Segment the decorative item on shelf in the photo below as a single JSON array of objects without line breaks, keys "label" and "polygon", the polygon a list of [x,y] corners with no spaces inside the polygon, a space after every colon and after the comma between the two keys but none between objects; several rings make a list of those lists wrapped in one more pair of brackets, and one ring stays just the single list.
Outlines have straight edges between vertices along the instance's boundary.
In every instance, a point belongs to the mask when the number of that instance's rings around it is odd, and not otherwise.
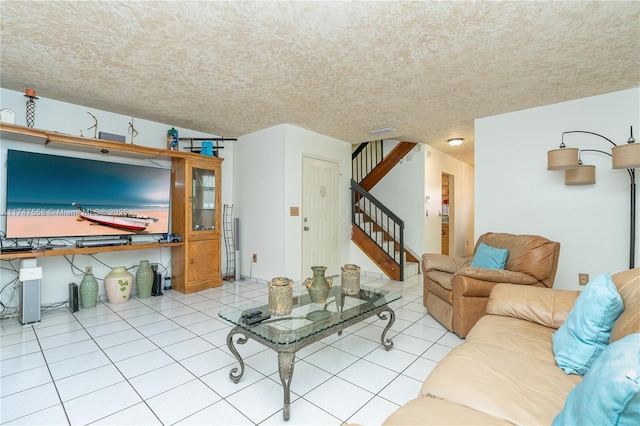
[{"label": "decorative item on shelf", "polygon": [[357,265],[353,264],[345,264],[341,269],[341,279],[342,293],[349,295],[355,295],[359,293],[360,289],[360,272],[361,268]]},{"label": "decorative item on shelf", "polygon": [[312,303],[325,303],[333,281],[331,277],[325,277],[324,275],[327,268],[326,266],[311,266],[314,276],[310,278],[306,278],[304,282],[307,289]]},{"label": "decorative item on shelf", "polygon": [[87,111],[87,115],[88,113],[94,120],[94,124],[88,128],[86,129],[89,130],[94,129],[94,139],[97,138],[98,119],[92,113]]},{"label": "decorative item on shelf", "polygon": [[200,153],[205,156],[213,157],[213,142],[211,141],[203,141],[201,144],[201,149]]},{"label": "decorative item on shelf", "polygon": [[[636,210],[636,197],[635,168],[640,168],[640,144],[636,144],[633,135],[633,126],[630,130],[630,136],[626,143],[618,145],[605,136],[593,132],[578,130],[562,132],[562,140],[559,148],[548,151],[548,170],[565,170],[565,185],[578,185],[595,184],[595,166],[582,164],[581,154],[585,152],[592,152],[606,155],[612,158],[612,169],[626,169],[630,179],[630,239],[629,268],[633,269],[635,264]],[[613,146],[611,153],[596,149],[589,149],[567,148],[564,142],[565,135],[574,133],[587,134],[596,136],[607,141]]]},{"label": "decorative item on shelf", "polygon": [[97,303],[99,287],[97,280],[93,274],[93,270],[91,266],[87,266],[85,270],[85,274],[81,282],[79,288],[80,301],[82,309],[87,309],[95,307]]},{"label": "decorative item on shelf", "polygon": [[167,131],[167,149],[170,150],[175,150],[175,151],[179,150],[178,135],[178,131],[173,127]]},{"label": "decorative item on shelf", "polygon": [[35,100],[40,99],[36,95],[36,91],[32,89],[27,88],[24,96],[28,98],[26,102],[26,119],[27,127],[32,128],[34,127],[35,119]]},{"label": "decorative item on shelf", "polygon": [[134,124],[134,118],[132,117],[130,122],[129,123],[128,133],[132,134],[131,135],[131,144],[134,144],[134,139],[137,135],[138,137],[138,131],[135,129]]},{"label": "decorative item on shelf", "polygon": [[104,278],[105,291],[109,302],[113,304],[117,304],[125,302],[129,299],[132,290],[133,276],[130,272],[128,272],[124,266],[113,267],[111,272]]},{"label": "decorative item on shelf", "polygon": [[137,287],[138,294],[138,298],[142,299],[149,298],[151,295],[154,282],[154,273],[148,260],[142,260],[140,263],[136,272],[135,279]]},{"label": "decorative item on shelf", "polygon": [[107,140],[117,142],[126,143],[126,136],[100,131],[98,134],[98,138],[103,140]]},{"label": "decorative item on shelf", "polygon": [[293,280],[286,277],[275,277],[268,284],[268,305],[271,315],[278,316],[287,315],[292,312],[293,290]]},{"label": "decorative item on shelf", "polygon": [[2,108],[4,109],[0,109],[0,121],[4,123],[16,124],[15,123],[15,113],[13,110],[6,108]]}]

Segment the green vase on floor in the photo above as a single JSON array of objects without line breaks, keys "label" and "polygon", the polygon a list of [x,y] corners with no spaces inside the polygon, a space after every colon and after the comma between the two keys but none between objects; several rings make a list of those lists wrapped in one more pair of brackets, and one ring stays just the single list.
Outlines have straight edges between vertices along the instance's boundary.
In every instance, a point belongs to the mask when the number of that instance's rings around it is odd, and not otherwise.
[{"label": "green vase on floor", "polygon": [[135,276],[138,294],[138,298],[143,299],[151,297],[153,282],[154,284],[154,274],[152,269],[148,260],[142,260],[140,263]]},{"label": "green vase on floor", "polygon": [[96,306],[97,302],[99,286],[97,280],[93,274],[92,267],[88,266],[85,271],[85,274],[79,286],[80,303],[82,308],[85,309],[92,308]]}]

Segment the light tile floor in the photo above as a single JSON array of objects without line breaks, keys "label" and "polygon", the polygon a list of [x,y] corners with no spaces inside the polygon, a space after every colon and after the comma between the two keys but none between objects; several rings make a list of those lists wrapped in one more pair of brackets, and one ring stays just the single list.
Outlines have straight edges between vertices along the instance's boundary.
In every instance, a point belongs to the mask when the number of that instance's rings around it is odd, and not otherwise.
[{"label": "light tile floor", "polygon": [[[40,324],[22,326],[17,319],[0,322],[0,423],[4,425],[83,425],[87,424],[166,425],[265,425],[278,424],[301,425],[381,424],[397,407],[417,396],[422,382],[438,362],[462,340],[447,331],[428,314],[422,304],[422,275],[399,282],[363,274],[361,285],[401,292],[403,297],[392,305],[397,319],[387,335],[395,342],[392,351],[384,351],[379,342],[386,321],[374,317],[307,347],[297,353],[291,388],[291,419],[286,423],[282,418],[283,392],[278,373],[276,353],[251,340],[237,347],[245,362],[245,373],[238,385],[229,380],[229,370],[239,365],[226,346],[226,338],[232,326],[217,316],[224,307],[267,301],[267,285],[255,281],[225,282],[222,287],[187,295],[167,290],[163,296],[140,299],[134,297],[125,303],[117,305],[101,302],[94,308],[71,313],[65,308],[43,311]],[[301,293],[304,289],[298,281],[294,290]]]}]

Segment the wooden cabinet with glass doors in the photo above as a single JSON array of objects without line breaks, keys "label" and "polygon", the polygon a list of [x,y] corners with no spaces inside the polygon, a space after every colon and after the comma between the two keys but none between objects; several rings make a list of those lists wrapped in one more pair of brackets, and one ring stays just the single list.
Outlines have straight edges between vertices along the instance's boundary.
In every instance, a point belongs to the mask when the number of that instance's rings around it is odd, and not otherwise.
[{"label": "wooden cabinet with glass doors", "polygon": [[220,208],[221,168],[222,159],[215,157],[203,157],[199,159],[174,159],[172,163],[173,186],[172,201],[172,232],[182,238],[184,245],[172,248],[172,288],[183,293],[190,293],[222,285],[221,262],[221,212]]}]

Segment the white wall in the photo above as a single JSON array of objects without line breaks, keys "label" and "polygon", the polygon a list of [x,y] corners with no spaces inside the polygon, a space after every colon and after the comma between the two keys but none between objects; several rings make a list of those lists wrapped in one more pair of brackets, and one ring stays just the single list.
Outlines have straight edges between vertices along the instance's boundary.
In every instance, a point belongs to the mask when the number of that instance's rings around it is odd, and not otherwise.
[{"label": "white wall", "polygon": [[[42,303],[47,304],[65,301],[68,296],[68,283],[73,282],[80,283],[85,266],[92,265],[97,278],[102,278],[109,273],[111,267],[120,265],[128,267],[139,264],[140,260],[147,259],[152,263],[160,263],[170,274],[171,253],[169,248],[160,249],[104,253],[93,256],[79,255],[67,258],[79,269],[73,269],[65,257],[38,257],[38,265],[43,267],[42,292]],[[85,130],[94,124],[94,120],[87,114],[87,110],[97,117],[99,122],[98,130],[127,136],[127,144],[131,141],[128,128],[131,117],[40,97],[36,101],[35,128],[59,132],[79,136],[81,131],[87,137],[93,137],[93,130]],[[134,126],[139,133],[135,140],[136,145],[160,148],[166,148],[166,131],[173,126],[134,118]],[[2,140],[0,151],[0,162],[2,169],[0,176],[0,206],[6,207],[6,165],[7,149],[14,149],[37,152],[52,152],[40,144],[24,143],[8,140]],[[4,89],[0,89],[0,108],[11,108],[16,114],[16,124],[26,126],[24,93]],[[222,167],[222,203],[231,203],[232,171],[234,142],[227,142],[219,155],[225,158]],[[153,159],[153,164],[147,160],[137,160],[112,156],[107,157],[70,150],[55,149],[55,154],[123,163],[170,167],[170,162]],[[197,137],[214,136],[177,127],[181,137]],[[3,269],[0,281],[2,287],[15,278],[15,274]],[[1,217],[0,226],[1,231],[6,231],[6,217]],[[100,279],[100,296],[104,298],[104,288]],[[4,291],[0,296],[4,302],[8,293]],[[225,270],[225,255],[223,250],[223,273]],[[19,262],[13,261],[14,267],[19,268]],[[4,267],[8,262],[2,261]]]},{"label": "white wall", "polygon": [[[234,181],[234,216],[240,219],[240,255],[239,259],[241,275],[261,278],[267,280],[276,276],[284,276],[284,255],[286,248],[285,240],[284,213],[285,164],[284,157],[284,126],[276,126],[237,138],[235,156],[239,166],[235,168]],[[253,252],[258,256],[258,263],[250,263]]]},{"label": "white wall", "polygon": [[[290,216],[290,207],[302,207],[302,159],[304,154],[340,163],[341,179],[341,215],[340,238],[341,260],[344,264],[349,262],[350,219],[349,200],[351,144],[288,124],[283,124],[240,137],[235,148],[236,172],[234,178],[234,206],[241,223],[241,274],[266,282],[277,276],[286,276],[297,281],[311,275],[311,271],[301,271],[302,216]],[[251,263],[252,253],[258,254],[258,263]]]},{"label": "white wall", "polygon": [[[611,159],[603,154],[583,154],[583,163],[596,165],[596,184],[584,186],[564,186],[564,172],[546,170],[547,151],[559,147],[563,132],[574,130],[590,131],[603,135],[617,143],[625,143],[629,136],[629,126],[634,125],[636,135],[640,134],[640,88],[629,90],[475,120],[475,236],[491,231],[541,235],[561,243],[559,265],[554,288],[578,289],[578,273],[585,272],[593,276],[605,272],[614,273],[629,268],[629,211],[630,181],[627,171],[611,169]],[[592,135],[573,134],[565,136],[565,144],[572,147],[598,149],[610,152],[611,145],[605,140]],[[635,265],[640,265],[640,253],[636,242]],[[640,229],[640,222],[637,218],[636,228]]]}]

